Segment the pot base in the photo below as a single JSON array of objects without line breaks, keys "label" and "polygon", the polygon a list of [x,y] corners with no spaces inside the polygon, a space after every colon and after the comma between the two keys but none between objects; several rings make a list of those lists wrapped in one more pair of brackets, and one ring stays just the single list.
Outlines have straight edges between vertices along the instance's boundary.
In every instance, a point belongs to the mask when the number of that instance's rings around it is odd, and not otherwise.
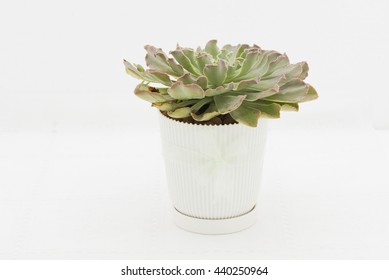
[{"label": "pot base", "polygon": [[195,233],[213,235],[228,234],[241,231],[248,228],[253,225],[256,221],[257,216],[256,213],[256,207],[254,206],[250,212],[237,217],[225,219],[207,219],[197,218],[185,215],[180,212],[174,208],[173,212],[173,216],[175,224],[180,228]]}]

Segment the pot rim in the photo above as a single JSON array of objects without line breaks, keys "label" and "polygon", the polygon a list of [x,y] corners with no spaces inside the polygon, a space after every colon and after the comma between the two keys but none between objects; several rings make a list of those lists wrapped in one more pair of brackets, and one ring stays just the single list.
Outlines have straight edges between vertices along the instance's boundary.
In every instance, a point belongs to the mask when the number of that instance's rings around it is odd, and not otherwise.
[{"label": "pot rim", "polygon": [[164,118],[171,121],[175,122],[179,124],[192,126],[203,127],[224,127],[241,126],[243,125],[239,123],[227,124],[209,124],[193,123],[189,123],[183,122],[178,119],[170,118],[165,115],[159,110],[158,109],[158,113]]}]

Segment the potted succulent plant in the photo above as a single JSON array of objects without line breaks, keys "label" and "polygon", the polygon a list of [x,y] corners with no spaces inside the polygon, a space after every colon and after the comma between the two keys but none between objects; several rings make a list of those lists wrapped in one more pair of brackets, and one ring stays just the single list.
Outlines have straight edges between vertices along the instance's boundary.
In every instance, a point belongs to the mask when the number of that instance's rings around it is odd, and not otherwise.
[{"label": "potted succulent plant", "polygon": [[171,58],[160,49],[149,45],[145,46],[147,70],[140,65],[124,61],[127,73],[142,81],[135,89],[135,95],[149,102],[160,111],[160,124],[168,187],[173,204],[175,221],[178,226],[190,231],[209,234],[221,234],[239,231],[252,225],[256,218],[255,211],[260,182],[266,132],[266,118],[279,118],[281,110],[299,111],[299,103],[316,99],[318,95],[314,88],[303,81],[307,77],[308,67],[306,62],[291,64],[287,56],[275,51],[262,49],[256,45],[251,46],[244,44],[235,46],[227,45],[219,49],[216,40],[211,40],[202,48],[195,49],[178,47],[170,52]]}]

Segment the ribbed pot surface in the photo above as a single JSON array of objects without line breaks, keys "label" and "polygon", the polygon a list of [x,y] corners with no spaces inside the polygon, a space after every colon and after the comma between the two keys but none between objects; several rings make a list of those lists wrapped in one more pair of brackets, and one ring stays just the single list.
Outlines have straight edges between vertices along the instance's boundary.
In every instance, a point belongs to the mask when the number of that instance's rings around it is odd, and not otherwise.
[{"label": "ribbed pot surface", "polygon": [[238,124],[213,126],[184,123],[168,118],[160,113],[160,122],[163,151],[169,192],[174,206],[178,211],[185,215],[197,218],[210,219],[226,219],[243,215],[251,211],[256,205],[260,185],[266,134],[266,119],[260,119],[257,129]]}]

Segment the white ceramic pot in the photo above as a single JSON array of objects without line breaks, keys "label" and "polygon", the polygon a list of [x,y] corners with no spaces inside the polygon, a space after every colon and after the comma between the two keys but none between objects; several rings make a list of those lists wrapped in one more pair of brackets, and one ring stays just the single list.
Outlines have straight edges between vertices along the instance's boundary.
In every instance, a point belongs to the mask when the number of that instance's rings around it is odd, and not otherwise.
[{"label": "white ceramic pot", "polygon": [[169,192],[173,203],[175,223],[180,227],[189,231],[206,234],[221,234],[230,233],[242,230],[254,224],[256,219],[256,206],[261,179],[266,133],[266,119],[260,119],[257,129],[240,124],[220,125],[203,125],[183,123],[160,114],[162,144]]}]

